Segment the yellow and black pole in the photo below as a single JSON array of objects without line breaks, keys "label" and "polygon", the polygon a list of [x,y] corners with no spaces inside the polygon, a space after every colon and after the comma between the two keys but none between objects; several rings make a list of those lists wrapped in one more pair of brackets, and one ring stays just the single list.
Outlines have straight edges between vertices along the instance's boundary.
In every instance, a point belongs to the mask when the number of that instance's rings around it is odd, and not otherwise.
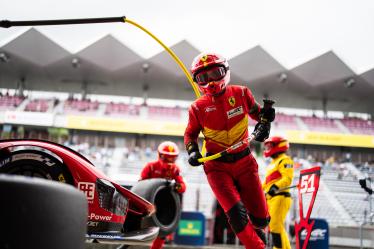
[{"label": "yellow and black pole", "polygon": [[8,28],[18,26],[38,26],[59,25],[63,25],[84,24],[103,23],[124,22],[125,22],[126,18],[125,16],[120,16],[122,17],[109,17],[93,18],[71,19],[49,20],[38,20],[18,21],[14,21],[4,20],[0,21],[0,27],[4,28]]}]

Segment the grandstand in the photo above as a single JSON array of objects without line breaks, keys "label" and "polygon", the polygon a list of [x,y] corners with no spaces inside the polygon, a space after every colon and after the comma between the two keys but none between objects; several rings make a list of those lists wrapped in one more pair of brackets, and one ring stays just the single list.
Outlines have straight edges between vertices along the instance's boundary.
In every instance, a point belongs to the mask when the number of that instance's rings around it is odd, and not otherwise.
[{"label": "grandstand", "polygon": [[[5,95],[0,97],[0,108],[3,112],[17,109],[17,111],[26,112],[56,113],[63,114],[95,116],[100,115],[104,116],[119,117],[130,116],[134,118],[167,119],[177,121],[185,121],[188,108],[181,107],[177,105],[173,107],[158,105],[151,105],[147,106],[136,104],[121,103],[92,101],[88,98],[83,100],[75,99],[39,98],[31,99],[23,96],[11,95]],[[374,135],[374,121],[356,117],[333,118],[302,115],[288,114],[277,112],[276,118],[273,124],[275,129],[280,130],[301,130],[322,132],[344,134],[369,135]],[[56,104],[56,102],[61,102],[63,106],[62,111]],[[256,122],[250,119],[250,125],[253,126]],[[48,94],[53,95],[53,93]]]},{"label": "grandstand", "polygon": [[[156,149],[159,142],[165,139],[175,141],[183,149],[182,136],[188,116],[188,105],[194,98],[191,88],[182,74],[164,51],[146,60],[111,36],[107,36],[76,53],[72,54],[33,27],[0,48],[0,52],[9,55],[9,61],[0,63],[0,125],[2,138],[32,138],[47,139],[63,143],[84,154],[100,169],[123,185],[130,185],[138,180],[139,173],[145,163],[156,158]],[[374,175],[374,124],[372,120],[374,101],[370,94],[374,91],[374,68],[358,76],[331,50],[320,56],[288,70],[258,45],[229,60],[233,82],[242,82],[250,88],[259,102],[264,97],[274,98],[278,107],[272,133],[286,136],[291,143],[291,152],[302,169],[317,165],[322,165],[321,189],[318,195],[312,216],[326,219],[332,228],[347,227],[358,228],[364,219],[364,214],[368,207],[367,197],[357,180],[365,175]],[[178,161],[188,185],[182,209],[203,211],[208,219],[213,219],[214,199],[201,168],[192,168],[187,165],[186,154],[182,153]],[[186,41],[182,41],[172,47],[186,65],[199,51]],[[253,150],[257,157],[261,170],[266,166],[260,154],[260,145],[255,144]],[[13,68],[21,68],[26,75],[14,73]],[[352,78],[356,84],[349,87],[344,83]],[[150,64],[147,73],[141,69],[144,63]],[[279,75],[287,75],[286,79],[280,82]],[[249,121],[250,129],[255,125],[255,121]],[[32,43],[40,43],[37,48],[32,47]],[[119,55],[125,58],[111,60]],[[294,108],[308,110],[297,112]],[[341,115],[331,115],[337,110]],[[46,55],[38,58],[37,53]],[[344,97],[335,99],[334,95]]]}]

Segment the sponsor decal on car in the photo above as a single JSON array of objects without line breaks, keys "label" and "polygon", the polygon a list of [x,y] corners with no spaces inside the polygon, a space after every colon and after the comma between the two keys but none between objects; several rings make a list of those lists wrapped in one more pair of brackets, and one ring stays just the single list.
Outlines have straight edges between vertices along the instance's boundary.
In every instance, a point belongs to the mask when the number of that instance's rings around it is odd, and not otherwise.
[{"label": "sponsor decal on car", "polygon": [[86,196],[86,198],[89,204],[92,204],[94,199],[95,191],[95,184],[90,182],[79,182],[78,185],[78,189],[83,192]]},{"label": "sponsor decal on car", "polygon": [[124,238],[118,235],[102,234],[89,234],[88,237],[90,238],[105,239],[122,239]]},{"label": "sponsor decal on car", "polygon": [[244,107],[241,106],[237,107],[228,111],[227,114],[227,115],[229,119],[238,115],[243,114],[243,108]]},{"label": "sponsor decal on car", "polygon": [[91,220],[106,221],[111,221],[112,217],[113,216],[100,215],[94,214],[96,213],[92,213],[87,217]]},{"label": "sponsor decal on car", "polygon": [[48,158],[38,154],[32,153],[22,153],[20,154],[16,154],[12,156],[12,161],[25,160],[34,160],[42,162],[46,165],[50,167],[56,164],[53,162]]},{"label": "sponsor decal on car", "polygon": [[97,227],[99,223],[99,222],[92,221],[88,221],[87,224],[87,226],[92,227]]}]

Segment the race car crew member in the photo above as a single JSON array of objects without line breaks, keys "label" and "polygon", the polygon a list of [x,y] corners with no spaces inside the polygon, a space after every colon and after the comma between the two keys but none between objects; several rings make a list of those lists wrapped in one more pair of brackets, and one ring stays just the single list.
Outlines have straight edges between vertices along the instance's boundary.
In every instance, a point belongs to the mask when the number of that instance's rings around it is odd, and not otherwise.
[{"label": "race car crew member", "polygon": [[265,180],[263,184],[263,189],[265,192],[271,220],[269,226],[272,237],[273,248],[291,249],[290,243],[288,237],[284,224],[286,216],[290,208],[292,201],[289,189],[281,190],[288,187],[292,184],[293,176],[293,160],[285,153],[289,148],[289,144],[287,140],[282,137],[274,136],[266,140],[264,144],[265,148],[263,153],[265,157],[271,157],[272,161],[267,168]]},{"label": "race car crew member", "polygon": [[[158,147],[158,160],[146,164],[141,173],[141,180],[153,178],[162,178],[170,180],[175,180],[176,183],[175,188],[177,192],[181,194],[185,192],[186,186],[182,176],[180,175],[180,171],[179,167],[175,163],[175,162],[179,154],[179,150],[177,146],[174,142],[166,141],[161,143]],[[157,237],[152,244],[151,249],[161,249],[165,243],[166,237]]]},{"label": "race car crew member", "polygon": [[[230,78],[230,72],[228,63],[224,57],[214,53],[202,53],[195,58],[192,64],[191,71],[194,81],[204,95],[193,102],[189,109],[189,119],[184,136],[184,141],[189,157],[189,162],[193,167],[202,164],[197,160],[202,157],[197,141],[200,130],[203,134],[206,142],[207,155],[215,154],[248,137],[248,116],[257,121],[267,121],[258,123],[253,133],[257,141],[263,141],[269,136],[270,128],[270,122],[274,120],[275,114],[274,108],[264,109],[256,102],[251,92],[247,87],[236,85],[228,85]],[[204,169],[209,183],[218,201],[224,210],[231,226],[237,236],[247,249],[252,248],[260,249],[264,248],[264,235],[261,229],[268,225],[269,217],[264,194],[261,188],[261,182],[258,175],[258,165],[246,144],[234,150],[231,154],[217,159],[205,162]]]}]

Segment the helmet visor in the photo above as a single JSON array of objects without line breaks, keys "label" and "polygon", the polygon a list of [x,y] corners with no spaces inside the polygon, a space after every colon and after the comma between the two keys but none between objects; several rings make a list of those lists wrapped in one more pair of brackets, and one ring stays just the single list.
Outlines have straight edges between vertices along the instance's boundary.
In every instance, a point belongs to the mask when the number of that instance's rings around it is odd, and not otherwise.
[{"label": "helmet visor", "polygon": [[175,163],[177,159],[178,156],[175,155],[175,156],[170,155],[160,154],[160,157],[163,162],[168,163]]},{"label": "helmet visor", "polygon": [[218,81],[225,77],[226,73],[226,71],[225,67],[221,66],[214,66],[214,67],[203,70],[194,75],[195,82],[201,86],[205,86],[206,85],[210,82],[214,81]]}]

